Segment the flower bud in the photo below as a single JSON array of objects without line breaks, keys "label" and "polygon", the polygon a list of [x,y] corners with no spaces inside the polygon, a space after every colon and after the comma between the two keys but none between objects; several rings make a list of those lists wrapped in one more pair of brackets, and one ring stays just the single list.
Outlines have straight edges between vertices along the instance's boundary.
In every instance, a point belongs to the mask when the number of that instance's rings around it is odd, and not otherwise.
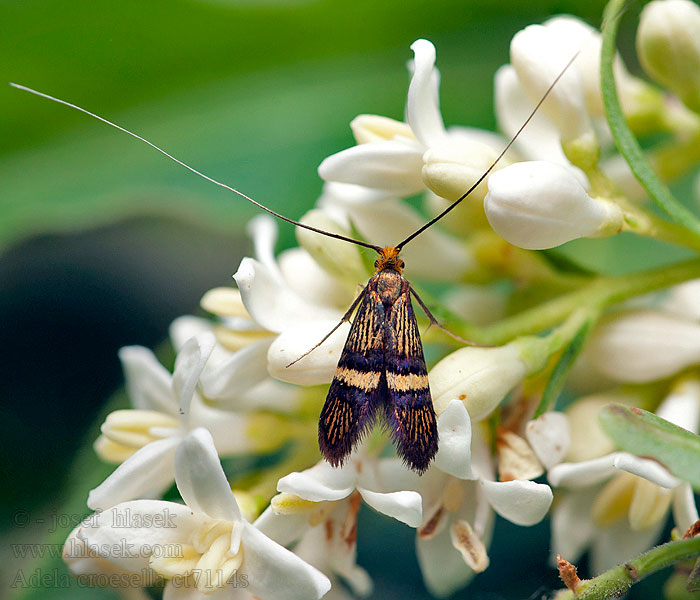
[{"label": "flower bud", "polygon": [[413,132],[408,124],[387,117],[376,115],[360,115],[351,121],[350,126],[357,143],[361,144],[397,138],[415,139]]},{"label": "flower bud", "polygon": [[700,362],[700,324],[668,314],[649,310],[640,310],[615,315],[602,322],[593,332],[586,349],[587,357],[602,373],[618,381],[634,383],[645,383],[667,377],[689,366]]},{"label": "flower bud", "polygon": [[430,387],[436,412],[440,415],[451,401],[456,398],[463,402],[472,420],[477,421],[487,417],[492,411],[513,388],[521,382],[528,372],[528,367],[521,355],[521,346],[515,342],[504,346],[491,348],[467,347],[457,350],[437,363],[429,373]]},{"label": "flower bud", "polygon": [[485,199],[485,211],[490,224],[497,233],[511,244],[527,249],[540,249],[551,248],[580,237],[601,237],[619,233],[623,222],[623,213],[616,205],[608,201],[592,198],[569,170],[559,165],[543,161],[532,161],[513,164],[495,173],[489,179],[489,191]]},{"label": "flower bud", "polygon": [[677,94],[688,107],[695,111],[700,111],[700,6],[689,0],[657,0],[646,5],[642,12],[636,40],[637,50],[642,66],[651,77]]},{"label": "flower bud", "polygon": [[[423,157],[424,163],[422,174],[426,186],[436,194],[450,201],[455,201],[471,188],[497,158],[498,152],[491,147],[479,141],[464,139],[454,136],[427,150]],[[486,179],[471,194],[466,202],[482,201],[486,193]]]},{"label": "flower bud", "polygon": [[630,403],[630,397],[620,393],[611,392],[584,396],[578,399],[569,406],[565,412],[570,424],[570,443],[566,457],[567,461],[578,462],[590,460],[614,452],[615,445],[605,433],[600,425],[598,416],[601,409],[612,402],[619,402]]},{"label": "flower bud", "polygon": [[663,302],[662,307],[664,311],[671,312],[687,319],[696,321],[700,320],[700,279],[694,279],[675,286],[669,289],[667,298]]}]

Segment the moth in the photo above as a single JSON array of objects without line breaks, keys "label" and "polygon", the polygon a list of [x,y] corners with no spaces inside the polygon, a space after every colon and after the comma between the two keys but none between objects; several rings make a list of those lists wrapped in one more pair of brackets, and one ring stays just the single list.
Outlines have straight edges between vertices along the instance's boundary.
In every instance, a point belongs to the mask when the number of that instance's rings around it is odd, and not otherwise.
[{"label": "moth", "polygon": [[379,417],[383,420],[396,447],[397,453],[408,467],[422,475],[438,451],[437,421],[430,393],[427,369],[411,296],[418,302],[431,324],[467,343],[441,326],[403,275],[404,261],[399,257],[402,248],[460,204],[487,177],[533,117],[552,89],[575,59],[575,54],[550,86],[519,129],[496,159],[467,191],[436,216],[395,246],[382,247],[339,234],[325,231],[290,219],[272,210],[240,191],[208,176],[171,155],[148,140],[79,106],[18,84],[9,83],[14,87],[80,111],[143,142],[186,169],[214,184],[236,194],[279,219],[310,231],[374,250],[380,256],[375,262],[376,271],[335,328],[296,362],[317,348],[336,330],[356,313],[319,419],[318,436],[320,452],[332,466],[341,466]]}]

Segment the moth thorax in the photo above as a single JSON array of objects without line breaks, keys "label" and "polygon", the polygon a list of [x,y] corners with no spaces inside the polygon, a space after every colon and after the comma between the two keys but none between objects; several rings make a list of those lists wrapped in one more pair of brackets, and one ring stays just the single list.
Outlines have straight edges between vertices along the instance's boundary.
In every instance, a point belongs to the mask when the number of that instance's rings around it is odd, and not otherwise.
[{"label": "moth thorax", "polygon": [[375,267],[377,272],[389,269],[397,271],[400,274],[405,266],[404,261],[399,256],[400,250],[399,248],[387,246],[379,250],[380,257],[375,262]]}]

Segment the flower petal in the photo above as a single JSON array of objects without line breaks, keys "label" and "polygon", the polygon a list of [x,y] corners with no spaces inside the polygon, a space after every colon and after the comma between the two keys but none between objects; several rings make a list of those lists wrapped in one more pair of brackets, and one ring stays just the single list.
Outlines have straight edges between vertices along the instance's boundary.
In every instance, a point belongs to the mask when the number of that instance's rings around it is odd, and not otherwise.
[{"label": "flower petal", "polygon": [[262,264],[266,266],[270,274],[282,281],[282,276],[275,258],[274,250],[278,235],[278,230],[276,221],[270,214],[263,214],[255,217],[249,222],[246,228],[249,235],[253,241],[256,259]]},{"label": "flower petal", "polygon": [[528,442],[543,465],[548,469],[562,461],[568,451],[570,443],[569,423],[567,418],[563,413],[550,411],[542,415],[537,419],[529,421],[526,425],[525,434]]},{"label": "flower petal", "polygon": [[212,437],[219,456],[227,456],[252,452],[255,446],[253,442],[248,435],[248,429],[251,419],[249,415],[210,407],[202,402],[199,398],[195,398],[191,407],[191,424],[195,427],[202,427],[209,431]]},{"label": "flower petal", "polygon": [[445,129],[439,107],[439,96],[438,92],[439,74],[435,68],[436,52],[434,45],[426,39],[420,39],[411,44],[411,49],[414,53],[413,73],[409,87],[406,112],[407,116],[407,121],[416,137],[424,146],[429,147],[441,141],[445,136]]},{"label": "flower petal", "polygon": [[286,600],[308,600],[321,598],[330,589],[331,585],[327,577],[295,555],[267,537],[250,524],[244,522],[241,542],[244,550],[243,562],[240,568],[241,573],[246,575],[249,583],[248,591],[257,596],[271,600],[281,599]]},{"label": "flower petal", "polygon": [[306,500],[316,502],[328,500],[333,501],[342,499],[350,495],[355,488],[355,483],[357,475],[354,462],[350,462],[339,468],[335,468],[325,461],[321,461],[312,467],[302,472],[294,472],[278,480],[277,491],[294,494]]},{"label": "flower petal", "polygon": [[432,595],[440,598],[448,596],[457,590],[465,586],[474,576],[474,572],[464,561],[461,555],[454,547],[451,541],[449,528],[445,528],[442,532],[428,539],[417,538],[416,551],[419,563],[425,584]]},{"label": "flower petal", "polygon": [[330,383],[333,377],[350,329],[350,323],[344,323],[325,341],[319,347],[313,348],[341,321],[340,316],[333,320],[319,318],[317,322],[304,324],[289,328],[276,338],[269,348],[267,358],[268,374],[280,380],[301,385],[317,385]]},{"label": "flower petal", "polygon": [[[396,199],[390,197],[378,199],[373,202],[357,201],[353,195],[332,195],[328,190],[325,201],[343,209],[354,226],[367,240],[372,240],[382,244],[392,244],[405,238],[425,223],[425,219],[415,210]],[[441,280],[459,277],[474,265],[474,260],[463,244],[436,228],[430,228],[402,251],[402,256],[414,275],[431,280]],[[438,265],[434,259],[435,255],[443,258]]]},{"label": "flower petal", "polygon": [[451,401],[443,412],[438,418],[439,449],[435,457],[435,466],[441,470],[460,479],[474,479],[471,467],[471,421],[463,403],[456,399]]},{"label": "flower petal", "polygon": [[[523,91],[516,72],[512,65],[508,64],[499,68],[495,76],[495,110],[500,129],[510,138],[514,136],[531,113],[534,108],[535,104]],[[537,111],[528,124],[516,140],[514,144],[525,158],[531,160],[545,160],[562,165],[570,165],[561,147],[559,134],[553,122],[541,111]]]},{"label": "flower petal", "polygon": [[153,410],[173,415],[178,415],[178,407],[171,388],[172,376],[159,362],[153,353],[147,348],[140,346],[129,346],[119,349],[119,356],[125,376],[127,392],[134,408],[146,410]]},{"label": "flower petal", "polygon": [[279,280],[270,268],[251,258],[244,258],[234,276],[240,291],[243,302],[251,317],[259,324],[269,331],[280,332],[299,323],[312,322],[319,318],[334,319],[337,312],[320,305],[315,305],[295,293]]},{"label": "flower petal", "polygon": [[[278,257],[279,266],[289,287],[300,296],[314,302],[323,299],[325,305],[334,306],[346,309],[352,297],[345,282],[340,282],[319,265],[306,250],[300,247],[284,250]],[[353,273],[346,273],[347,277]]]},{"label": "flower petal", "polygon": [[360,185],[400,196],[413,195],[425,189],[421,174],[423,162],[422,158],[424,150],[418,142],[403,139],[372,142],[352,147],[327,157],[318,167],[319,176],[326,181]]},{"label": "flower petal", "polygon": [[163,600],[250,600],[250,596],[245,592],[245,588],[233,588],[230,586],[224,586],[217,588],[208,588],[206,593],[199,590],[194,583],[186,579],[171,579],[166,584],[163,590]]},{"label": "flower petal", "polygon": [[151,495],[159,495],[163,492],[172,484],[174,477],[173,461],[176,447],[182,440],[178,435],[147,444],[141,448],[120,465],[103,483],[89,492],[87,504],[92,510],[104,510],[119,503],[136,498]]},{"label": "flower petal", "polygon": [[139,574],[143,568],[147,570],[150,556],[156,552],[167,552],[174,556],[182,552],[181,544],[187,544],[197,527],[201,526],[201,519],[193,516],[191,510],[185,505],[169,502],[150,500],[137,500],[129,502],[121,503],[107,510],[94,514],[82,523],[77,535],[93,552],[122,568]]},{"label": "flower petal", "polygon": [[172,387],[179,402],[180,415],[188,415],[189,407],[200,377],[210,355],[216,344],[213,334],[205,332],[185,343],[178,353],[175,362]]},{"label": "flower petal", "polygon": [[700,518],[698,512],[693,491],[689,483],[685,482],[674,490],[673,502],[672,506],[674,521],[681,533],[683,533]]},{"label": "flower petal", "polygon": [[275,513],[272,506],[270,504],[255,521],[253,525],[266,536],[280,544],[286,546],[299,539],[310,526],[307,513],[291,514],[287,514],[283,515]]},{"label": "flower petal", "polygon": [[670,474],[668,470],[655,460],[641,458],[625,452],[616,452],[596,459],[575,463],[562,463],[553,467],[548,474],[548,479],[551,484],[558,487],[580,488],[602,482],[615,473],[617,469],[623,470],[646,479],[663,487],[672,488],[680,484],[680,480]]},{"label": "flower petal", "polygon": [[185,503],[196,513],[203,513],[214,519],[236,522],[241,520],[241,513],[220,463],[211,434],[205,429],[200,427],[192,431],[185,437],[177,451],[175,458],[175,475],[177,487]]},{"label": "flower petal", "polygon": [[265,380],[268,376],[266,363],[268,350],[274,338],[270,337],[251,344],[233,353],[225,359],[203,371],[200,380],[202,392],[206,397],[216,401],[234,398],[248,391]]},{"label": "flower petal", "polygon": [[[517,72],[521,84],[532,100],[539,101],[574,53],[563,47],[562,40],[549,29],[540,25],[530,25],[516,34],[511,41],[510,50],[511,63]],[[567,70],[542,104],[542,110],[556,123],[564,141],[570,141],[592,135],[590,119],[585,107],[583,89],[577,68]]]},{"label": "flower petal", "polygon": [[502,517],[518,525],[529,526],[542,520],[551,506],[553,496],[551,488],[545,484],[540,484],[527,480],[518,480],[503,482],[488,481],[482,480],[481,484],[483,491],[494,510]]},{"label": "flower petal", "polygon": [[390,516],[414,528],[420,526],[422,519],[422,501],[419,493],[412,491],[401,491],[385,493],[371,491],[361,487],[357,488],[365,502],[380,513]]},{"label": "flower petal", "polygon": [[553,507],[551,521],[551,533],[552,563],[559,554],[572,563],[577,562],[594,538],[597,530],[591,517],[591,507],[599,489],[593,488],[580,490],[572,493],[566,492],[557,494],[557,500]]}]

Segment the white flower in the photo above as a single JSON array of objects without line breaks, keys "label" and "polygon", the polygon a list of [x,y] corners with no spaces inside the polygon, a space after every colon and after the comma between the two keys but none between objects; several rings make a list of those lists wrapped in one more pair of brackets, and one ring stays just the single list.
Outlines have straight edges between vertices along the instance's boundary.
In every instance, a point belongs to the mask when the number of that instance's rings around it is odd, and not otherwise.
[{"label": "white flower", "polygon": [[[181,349],[177,356],[173,375],[160,365],[150,350],[142,347],[123,347],[120,354],[125,373],[127,390],[135,409],[113,411],[108,415],[101,429],[103,433],[94,444],[99,455],[107,460],[121,463],[109,477],[89,494],[88,505],[94,509],[104,509],[124,501],[148,495],[159,495],[171,485],[174,479],[173,459],[177,448],[191,429],[204,426],[211,431],[219,452],[224,455],[248,452],[268,446],[269,439],[259,444],[249,437],[247,430],[250,424],[249,417],[208,407],[196,392],[198,380],[215,344],[212,334],[203,334],[189,340]],[[278,438],[272,445],[282,442],[284,438]]]},{"label": "white flower", "polygon": [[[190,338],[208,333],[216,335],[217,342],[200,376],[200,387],[209,404],[216,408],[241,412],[268,410],[278,413],[288,413],[297,410],[301,401],[301,390],[295,386],[288,385],[270,377],[267,371],[267,353],[269,342],[261,348],[259,330],[247,328],[253,323],[249,316],[233,318],[224,314],[222,304],[237,304],[245,312],[238,289],[230,288],[217,288],[206,293],[201,302],[202,307],[220,317],[221,322],[217,323],[207,319],[191,316],[177,317],[170,326],[170,338],[175,349],[179,351]],[[271,333],[265,331],[264,337],[272,337]]]},{"label": "white flower", "polygon": [[411,481],[422,494],[424,505],[423,521],[417,532],[417,554],[426,585],[435,596],[447,596],[467,583],[474,573],[484,571],[489,563],[486,547],[490,541],[494,520],[494,512],[515,524],[527,526],[537,523],[545,516],[552,502],[552,493],[549,486],[524,480],[494,481],[493,467],[488,446],[477,430],[473,432],[469,415],[461,402],[453,400],[438,418],[440,446],[434,463],[422,477],[406,472],[402,477],[404,481]]},{"label": "white flower", "polygon": [[[113,581],[118,581],[123,584],[117,589],[120,598],[124,600],[148,600],[152,597],[143,588],[160,583],[162,579],[150,569],[145,569],[139,573],[133,573],[121,568],[89,549],[83,540],[78,537],[78,532],[82,529],[83,523],[73,529],[66,540],[62,550],[62,557],[71,574],[79,579],[86,578],[86,582],[91,586],[114,587]],[[96,518],[93,514],[88,520]]]},{"label": "white flower", "polygon": [[[574,563],[587,547],[591,546],[593,571],[599,573],[623,561],[633,558],[653,545],[660,535],[668,509],[672,508],[675,523],[682,535],[698,518],[691,485],[673,476],[666,468],[655,460],[640,458],[625,452],[615,452],[580,462],[562,463],[551,468],[547,477],[553,486],[566,488],[565,492],[557,495],[552,521],[552,559],[558,554]],[[657,415],[696,432],[700,415],[700,386],[696,380],[684,380],[679,383],[658,409]],[[571,419],[572,432],[587,426],[583,419]]]},{"label": "white flower", "polygon": [[279,480],[277,488],[280,492],[294,495],[312,502],[335,502],[349,498],[356,490],[369,506],[382,513],[397,519],[412,527],[417,527],[421,521],[422,515],[420,495],[412,491],[385,491],[384,477],[390,477],[392,473],[406,470],[400,464],[391,459],[378,460],[372,457],[364,456],[361,449],[352,454],[343,466],[336,468],[323,460],[306,471],[292,473]]},{"label": "white flower", "polygon": [[588,359],[605,375],[617,381],[636,383],[648,382],[667,377],[686,367],[700,362],[700,324],[674,315],[650,310],[637,310],[614,315],[600,323],[591,335],[585,350]]},{"label": "white flower", "polygon": [[193,588],[202,594],[232,594],[231,582],[245,582],[248,591],[259,597],[306,600],[323,596],[331,586],[326,577],[295,555],[271,540],[243,519],[220,463],[210,434],[202,428],[193,431],[185,438],[175,457],[176,483],[186,505],[163,501],[141,500],[121,503],[86,520],[76,535],[92,552],[125,570],[136,573],[149,569],[171,581],[166,586],[165,595],[176,592],[178,588]]},{"label": "white flower", "polygon": [[[350,183],[367,187],[396,196],[408,196],[424,190],[426,185],[436,193],[450,200],[455,200],[470,188],[496,158],[500,149],[490,146],[482,135],[475,135],[469,130],[457,128],[446,130],[439,110],[438,89],[439,78],[435,65],[435,47],[426,40],[418,40],[410,46],[415,55],[413,74],[409,88],[406,112],[407,127],[382,117],[361,116],[351,124],[359,145],[333,155],[324,160],[319,167],[319,175],[327,181]],[[473,195],[478,201],[482,201],[485,190],[482,185]]]},{"label": "white flower", "polygon": [[689,0],[657,0],[646,5],[642,12],[636,40],[637,50],[641,62],[646,72],[657,81],[670,89],[677,95],[692,109],[696,111],[700,109],[700,28],[700,6]]},{"label": "white flower", "polygon": [[[357,517],[362,501],[359,492],[355,491],[348,497],[338,501],[326,502],[310,502],[292,494],[282,493],[272,499],[271,506],[255,521],[255,526],[271,538],[285,545],[297,541],[293,551],[310,564],[324,573],[334,582],[338,577],[348,584],[356,596],[367,596],[372,591],[372,582],[367,572],[356,564]],[[342,586],[334,586],[329,597],[343,598]]]},{"label": "white flower", "polygon": [[[323,210],[353,226],[366,239],[381,246],[397,244],[425,224],[425,218],[414,209],[401,202],[397,199],[360,186],[340,183],[326,183],[319,204]],[[465,245],[435,227],[431,227],[404,248],[401,254],[406,264],[407,272],[424,280],[445,280],[454,281],[475,267],[475,260]],[[439,256],[441,260],[434,260]]]},{"label": "white flower", "polygon": [[[234,276],[245,308],[255,326],[271,332],[272,336],[265,341],[266,365],[269,374],[281,380],[304,385],[315,385],[331,381],[349,330],[349,324],[345,323],[322,345],[290,367],[286,367],[309,351],[340,322],[345,310],[326,303],[336,298],[333,291],[338,285],[337,281],[320,268],[305,251],[303,257],[296,253],[291,269],[284,273],[274,259],[273,252],[275,225],[268,217],[257,217],[252,223],[258,259],[244,258]],[[346,308],[352,303],[352,295],[347,295]],[[320,285],[329,292],[321,293]]]},{"label": "white flower", "polygon": [[256,527],[272,538],[285,545],[300,540],[294,550],[331,577],[340,576],[359,595],[367,595],[371,590],[372,583],[365,571],[355,564],[357,516],[362,500],[380,513],[394,518],[412,527],[418,527],[422,518],[421,496],[414,491],[390,490],[388,484],[401,478],[406,469],[400,462],[392,459],[379,460],[364,453],[364,448],[359,448],[342,467],[336,468],[323,461],[304,471],[291,473],[279,480],[277,488],[281,493],[273,498],[270,505],[255,522]]},{"label": "white flower", "polygon": [[598,237],[612,235],[620,231],[623,223],[623,214],[619,207],[611,202],[590,197],[584,188],[568,169],[553,163],[542,161],[519,162],[494,173],[489,180],[489,191],[484,202],[486,215],[493,229],[508,242],[526,249],[540,249],[551,248],[581,237]]},{"label": "white flower", "polygon": [[488,348],[472,347],[462,348],[450,354],[437,363],[429,372],[430,388],[436,412],[440,415],[452,400],[456,398],[463,402],[471,418],[476,421],[483,419],[502,401],[506,394],[522,381],[529,371],[529,366],[522,356],[522,347],[515,342],[504,346]]}]

